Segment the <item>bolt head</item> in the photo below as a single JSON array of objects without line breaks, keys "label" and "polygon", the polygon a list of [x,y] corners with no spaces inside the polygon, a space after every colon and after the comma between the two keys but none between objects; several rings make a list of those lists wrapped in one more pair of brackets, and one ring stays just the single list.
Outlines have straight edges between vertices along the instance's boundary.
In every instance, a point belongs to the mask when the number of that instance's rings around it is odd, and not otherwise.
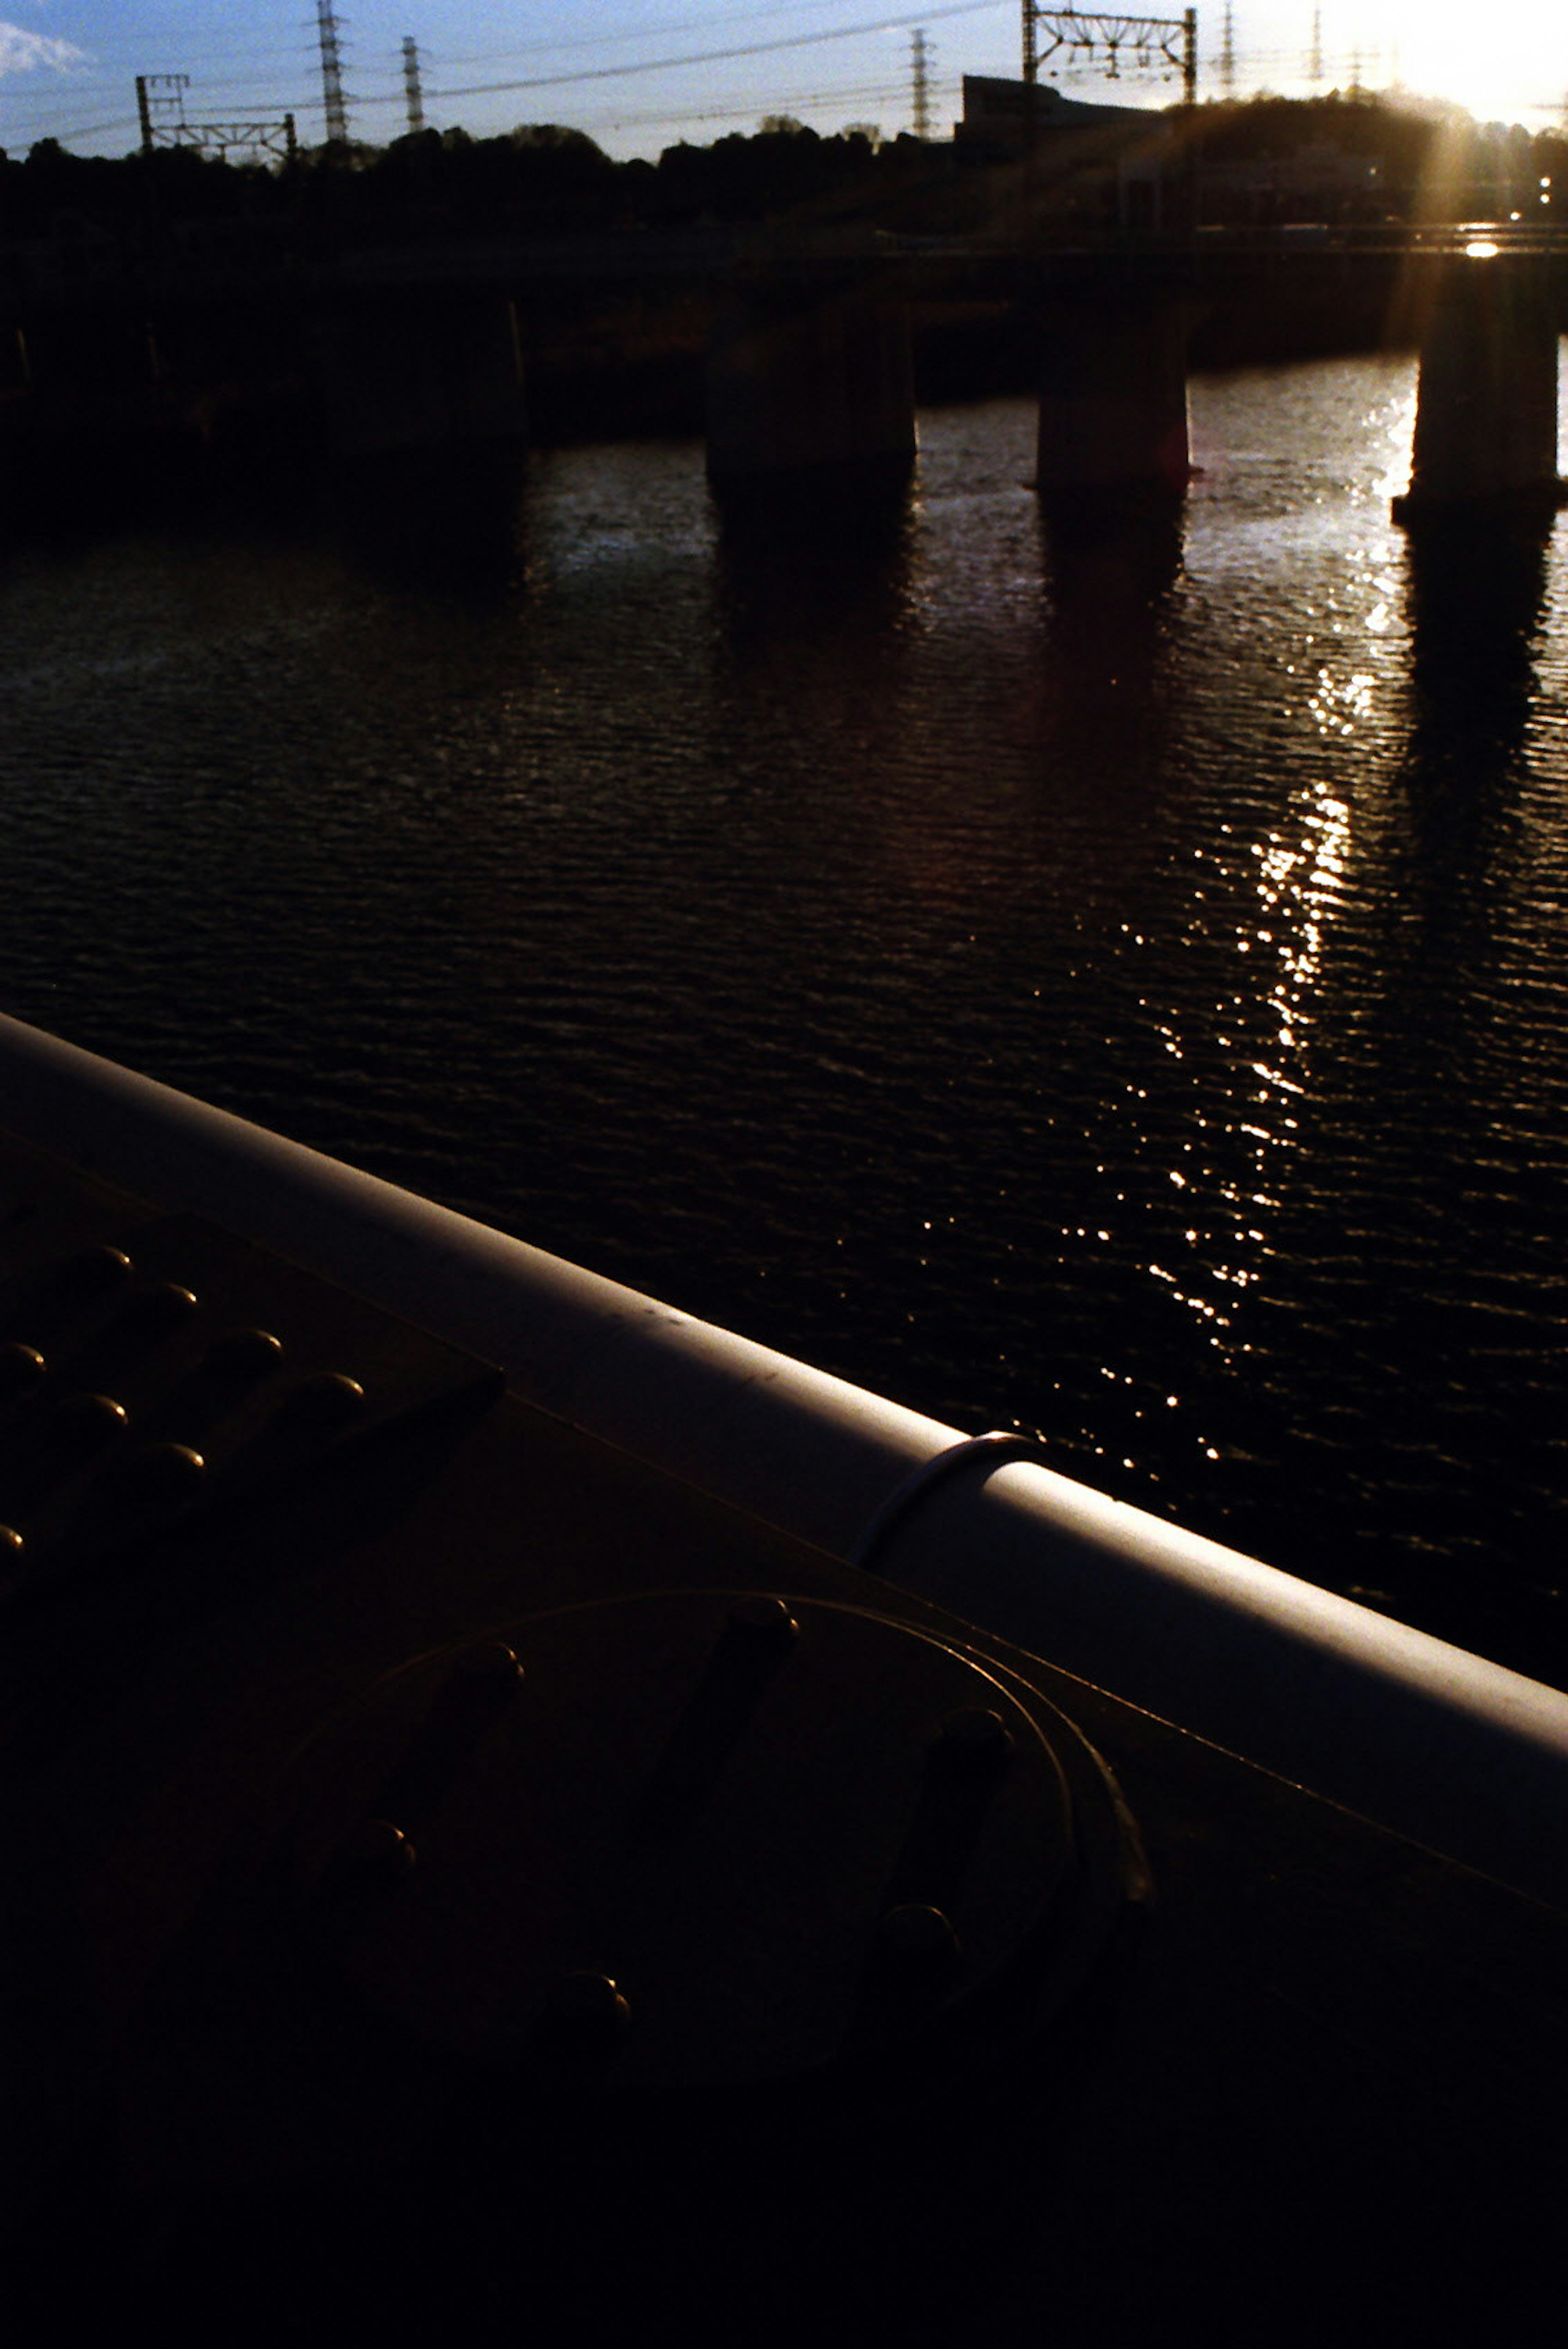
[{"label": "bolt head", "polygon": [[410,1874],[417,1862],[416,1847],[405,1833],[388,1819],[373,1818],[361,1822],[343,1853],[344,1863],[355,1870],[380,1881],[394,1882]]},{"label": "bolt head", "polygon": [[244,1327],[230,1330],[218,1339],[207,1356],[207,1369],[220,1379],[248,1381],[261,1378],[281,1365],[284,1355],[283,1343],[271,1332],[259,1327]]},{"label": "bolt head", "polygon": [[618,2037],[630,2023],[629,2002],[614,1977],[588,1969],[564,1974],[552,1985],[547,2006],[548,2021],[561,2032],[593,2044],[605,2044]]},{"label": "bolt head", "polygon": [[358,1381],[343,1372],[318,1372],[307,1378],[295,1390],[286,1407],[287,1418],[296,1427],[325,1434],[337,1432],[355,1418],[365,1405],[365,1390]]},{"label": "bolt head", "polygon": [[99,1393],[78,1392],[63,1402],[55,1416],[52,1434],[74,1453],[86,1454],[110,1440],[123,1436],[130,1424],[125,1407],[115,1399]]},{"label": "bolt head", "polygon": [[17,1341],[0,1346],[0,1403],[19,1401],[32,1394],[42,1385],[47,1375],[47,1363],[42,1353],[31,1346]]},{"label": "bolt head", "polygon": [[945,1986],[957,1971],[961,1957],[961,1942],[950,1920],[940,1907],[918,1903],[905,1903],[885,1912],[877,1923],[877,1937],[879,1956],[902,1988],[933,1988]]},{"label": "bolt head", "polygon": [[746,1640],[783,1647],[798,1639],[801,1628],[783,1598],[757,1592],[736,1599],[729,1609],[727,1623],[732,1631]]},{"label": "bolt head", "polygon": [[174,1507],[192,1496],[204,1481],[207,1467],[203,1454],[188,1445],[171,1441],[146,1446],[124,1464],[123,1485],[130,1498],[147,1507]]},{"label": "bolt head", "polygon": [[524,1676],[524,1669],[514,1649],[502,1640],[487,1640],[475,1643],[461,1651],[456,1661],[458,1671],[466,1679],[502,1689],[521,1681]]},{"label": "bolt head", "polygon": [[994,1766],[1006,1760],[1015,1747],[1013,1735],[1000,1713],[987,1707],[964,1707],[949,1713],[941,1723],[937,1744],[944,1758]]}]

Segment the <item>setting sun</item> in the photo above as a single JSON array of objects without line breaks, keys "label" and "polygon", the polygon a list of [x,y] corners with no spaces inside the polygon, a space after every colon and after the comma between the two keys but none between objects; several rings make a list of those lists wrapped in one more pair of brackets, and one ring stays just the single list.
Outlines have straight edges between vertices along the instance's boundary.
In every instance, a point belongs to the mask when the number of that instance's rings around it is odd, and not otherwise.
[{"label": "setting sun", "polygon": [[[1480,119],[1519,120],[1533,129],[1547,127],[1562,116],[1568,102],[1568,30],[1555,12],[1543,12],[1531,0],[1501,0],[1483,13],[1455,0],[1389,0],[1356,10],[1330,0],[1318,13],[1317,49],[1324,87],[1344,86],[1355,79],[1373,89],[1398,88],[1461,105]],[[1310,73],[1314,59],[1314,9],[1303,0],[1269,10],[1282,67],[1277,82],[1290,88],[1303,67]],[[1203,47],[1211,57],[1218,52],[1220,12],[1210,8],[1203,32]],[[1245,37],[1240,11],[1236,12],[1234,38],[1238,55],[1265,26],[1248,23]]]}]

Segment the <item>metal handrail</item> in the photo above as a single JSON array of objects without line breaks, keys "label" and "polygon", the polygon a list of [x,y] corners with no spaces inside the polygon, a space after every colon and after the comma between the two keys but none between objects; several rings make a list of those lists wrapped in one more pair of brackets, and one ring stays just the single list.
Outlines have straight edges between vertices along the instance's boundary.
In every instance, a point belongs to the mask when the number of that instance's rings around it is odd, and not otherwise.
[{"label": "metal handrail", "polygon": [[697,1487],[848,1560],[865,1557],[885,1577],[1147,1710],[1529,1892],[1568,1904],[1568,1696],[1085,1487],[1033,1458],[951,1429],[14,1021],[0,1017],[0,1124],[130,1192],[210,1219],[503,1366],[519,1394]]}]

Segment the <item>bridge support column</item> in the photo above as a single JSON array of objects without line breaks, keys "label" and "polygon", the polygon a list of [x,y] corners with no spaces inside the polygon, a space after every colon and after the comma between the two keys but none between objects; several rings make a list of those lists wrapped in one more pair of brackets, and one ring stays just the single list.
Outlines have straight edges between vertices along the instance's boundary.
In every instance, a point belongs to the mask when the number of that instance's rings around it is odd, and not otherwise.
[{"label": "bridge support column", "polygon": [[868,492],[901,489],[910,475],[917,449],[908,305],[898,292],[857,283],[831,286],[770,280],[749,285],[720,313],[711,333],[707,381],[707,462],[710,478],[720,495],[817,485]]},{"label": "bridge support column", "polygon": [[1044,500],[1066,506],[1174,502],[1185,492],[1191,475],[1187,399],[1187,354],[1192,319],[1186,305],[1166,299],[1136,296],[1065,304],[1047,314],[1039,407],[1037,487]]},{"label": "bridge support column", "polygon": [[526,435],[522,359],[514,305],[495,297],[433,302],[407,299],[392,289],[373,304],[361,298],[319,322],[317,347],[330,436],[335,451],[349,458],[379,458],[423,453],[448,456],[483,446],[516,446]]},{"label": "bridge support column", "polygon": [[1496,254],[1455,256],[1438,284],[1421,347],[1409,491],[1392,502],[1396,519],[1415,523],[1428,515],[1491,508],[1544,514],[1564,502],[1557,467],[1559,337],[1550,271],[1535,257]]}]

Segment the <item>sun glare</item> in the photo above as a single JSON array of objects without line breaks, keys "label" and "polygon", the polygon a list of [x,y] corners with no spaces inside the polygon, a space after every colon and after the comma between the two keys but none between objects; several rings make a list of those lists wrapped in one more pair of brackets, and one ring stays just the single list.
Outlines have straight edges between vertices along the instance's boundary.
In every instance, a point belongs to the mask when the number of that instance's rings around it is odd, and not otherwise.
[{"label": "sun glare", "polygon": [[[1568,98],[1568,30],[1557,10],[1542,10],[1536,0],[1499,0],[1480,14],[1461,0],[1398,0],[1398,5],[1376,6],[1354,19],[1354,30],[1340,26],[1339,39],[1360,39],[1366,80],[1376,86],[1399,85],[1413,93],[1444,98],[1459,105],[1480,120],[1519,121],[1532,130],[1548,128],[1563,117]],[[1324,39],[1329,41],[1330,11],[1324,9]],[[1370,63],[1374,50],[1379,52],[1376,71]]]}]

